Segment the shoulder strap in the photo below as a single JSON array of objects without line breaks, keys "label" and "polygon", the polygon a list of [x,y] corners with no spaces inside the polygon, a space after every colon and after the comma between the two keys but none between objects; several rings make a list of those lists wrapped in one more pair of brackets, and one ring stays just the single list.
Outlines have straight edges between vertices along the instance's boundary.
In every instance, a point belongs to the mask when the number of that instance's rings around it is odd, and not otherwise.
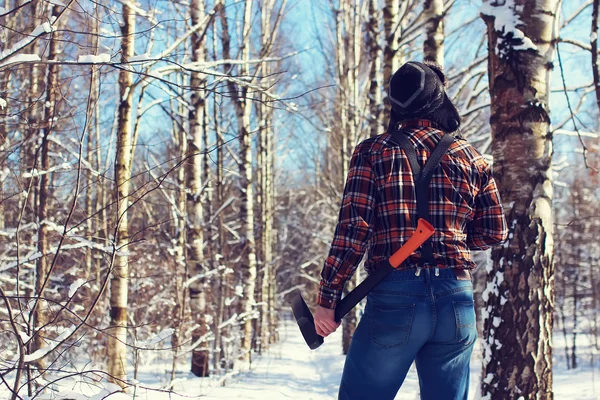
[{"label": "shoulder strap", "polygon": [[[401,147],[404,151],[408,159],[412,169],[416,196],[418,218],[422,218],[431,223],[429,208],[429,186],[432,175],[450,146],[455,139],[449,134],[444,134],[431,154],[425,165],[421,168],[418,162],[415,148],[406,135],[399,131],[390,132],[393,142]],[[434,263],[433,250],[430,238],[421,246],[422,252],[421,264]]]},{"label": "shoulder strap", "polygon": [[394,143],[401,147],[404,151],[409,161],[413,174],[414,179],[416,184],[421,172],[421,167],[419,163],[416,155],[416,151],[414,145],[410,141],[407,136],[400,131],[395,131],[390,134]]},{"label": "shoulder strap", "polygon": [[[455,139],[449,134],[444,134],[427,161],[425,165],[422,169],[418,180],[415,184],[417,203],[417,208],[419,217],[424,219],[431,223],[433,222],[430,217],[429,206],[430,183],[433,173],[440,163],[444,155]],[[422,252],[421,265],[428,264],[435,265],[431,238],[422,245]]]}]

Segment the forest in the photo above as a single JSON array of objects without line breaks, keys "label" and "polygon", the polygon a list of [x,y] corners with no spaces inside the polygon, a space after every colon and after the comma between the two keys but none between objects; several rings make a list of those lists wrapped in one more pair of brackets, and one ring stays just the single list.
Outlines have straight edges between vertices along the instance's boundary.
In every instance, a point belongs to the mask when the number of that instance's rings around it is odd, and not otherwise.
[{"label": "forest", "polygon": [[[308,300],[316,300],[321,271],[333,236],[352,151],[359,141],[385,133],[389,119],[386,87],[394,71],[408,60],[431,60],[443,66],[449,81],[447,91],[462,116],[461,134],[492,163],[509,225],[509,242],[493,250],[474,254],[479,266],[474,277],[480,348],[473,362],[481,364],[481,375],[472,377],[482,399],[553,399],[553,371],[593,371],[598,369],[600,289],[600,197],[599,156],[600,74],[598,40],[598,0],[0,0],[0,397],[10,399],[49,399],[82,384],[95,388],[83,399],[120,393],[135,397],[138,386],[158,395],[184,393],[186,382],[201,382],[200,387],[225,386],[239,371],[246,371],[283,341],[282,326],[290,322],[289,295],[299,289]],[[362,311],[360,306],[342,321],[340,354],[345,354]],[[366,277],[359,267],[348,290]]]}]

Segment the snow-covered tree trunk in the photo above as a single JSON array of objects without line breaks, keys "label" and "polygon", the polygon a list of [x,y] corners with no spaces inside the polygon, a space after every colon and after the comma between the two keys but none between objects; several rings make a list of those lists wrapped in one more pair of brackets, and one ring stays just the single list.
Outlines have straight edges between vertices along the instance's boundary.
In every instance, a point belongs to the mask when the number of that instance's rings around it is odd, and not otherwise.
[{"label": "snow-covered tree trunk", "polygon": [[[173,312],[174,319],[173,326],[174,330],[172,338],[173,358],[171,373],[171,382],[175,379],[176,375],[178,360],[180,356],[180,348],[183,344],[183,335],[187,306],[186,301],[188,294],[185,284],[188,274],[186,259],[186,234],[187,220],[186,203],[187,199],[186,184],[186,168],[179,168],[176,177],[178,186],[180,189],[174,198],[174,204],[171,205],[174,224],[172,236],[173,252],[175,259],[175,306]],[[187,133],[181,122],[174,120],[173,125],[174,140],[177,145],[178,156],[184,159],[187,155]],[[179,115],[185,115],[186,106],[182,103],[178,103],[178,107]]]},{"label": "snow-covered tree trunk", "polygon": [[[131,126],[133,94],[133,74],[125,70],[119,70],[119,96],[115,174],[117,213],[116,219],[117,223],[115,242],[118,253],[115,257],[112,274],[110,292],[110,324],[108,340],[108,373],[112,381],[124,387],[126,386],[127,357],[127,316],[129,271],[128,246],[129,239],[128,224],[128,214],[131,171],[132,144]],[[121,49],[121,57],[123,62],[134,56],[135,14],[128,4],[124,3],[122,9],[123,23],[121,27],[122,38]]]},{"label": "snow-covered tree trunk", "polygon": [[[220,327],[225,315],[225,301],[228,294],[228,275],[225,274],[224,263],[225,232],[223,215],[222,211],[218,216],[218,225],[217,229],[218,239],[216,245],[216,254],[214,258],[215,266],[218,271],[216,297],[217,301],[214,319],[214,346],[213,366],[216,371],[223,366],[223,361],[225,357],[222,338],[224,328]],[[216,160],[215,189],[215,204],[222,205],[225,200],[224,195],[224,162],[223,158],[224,150],[224,142],[221,134],[221,130],[219,114],[219,102],[213,100],[212,105],[212,117],[215,125],[216,147]],[[218,47],[219,49],[218,36],[214,34],[217,30],[217,24],[213,25],[212,46],[212,51],[215,59],[218,59]]]},{"label": "snow-covered tree trunk", "polygon": [[[48,235],[50,190],[49,186],[50,172],[41,175],[40,182],[37,209],[38,224],[37,237],[37,250],[42,256],[36,261],[35,288],[35,293],[38,298],[34,308],[33,327],[35,333],[30,351],[34,352],[48,345],[44,339],[45,335],[42,331],[48,322],[48,314],[47,304],[44,300],[44,292],[49,279],[49,252]],[[54,127],[57,95],[59,83],[59,76],[58,65],[50,64],[47,69],[44,110],[41,133],[41,145],[39,166],[41,171],[49,171],[50,167],[50,142],[49,137]],[[48,50],[48,59],[54,59],[58,52],[58,41],[54,37],[49,41]],[[45,362],[42,358],[36,361],[37,366],[42,372],[45,368]],[[52,15],[56,16],[59,12],[59,6],[53,6]]]},{"label": "snow-covered tree trunk", "polygon": [[424,54],[424,61],[432,61],[444,66],[444,25],[443,21],[444,11],[444,4],[443,0],[425,0],[424,7],[424,17],[426,21],[425,27]]},{"label": "snow-covered tree trunk", "polygon": [[[253,332],[253,317],[255,302],[255,290],[257,277],[256,252],[254,225],[254,209],[252,165],[252,142],[250,134],[250,117],[252,109],[248,95],[248,88],[242,89],[243,95],[237,99],[237,116],[240,141],[240,150],[241,160],[239,164],[240,181],[239,185],[241,202],[240,206],[241,234],[243,238],[242,247],[244,270],[244,281],[242,307],[244,317],[243,358],[249,357],[252,346]],[[244,61],[250,58],[250,39],[252,0],[246,0],[242,31],[244,40],[241,57]],[[240,70],[242,76],[248,76],[248,64],[242,64]]]},{"label": "snow-covered tree trunk", "polygon": [[[268,247],[268,212],[267,207],[268,195],[266,186],[269,179],[267,169],[268,155],[267,142],[271,127],[271,112],[265,101],[269,100],[261,93],[261,101],[258,105],[257,113],[259,124],[257,155],[257,176],[259,184],[257,196],[259,210],[257,235],[259,242],[257,249],[257,254],[259,269],[259,280],[260,320],[257,326],[257,332],[259,339],[256,344],[260,354],[268,348],[269,341],[268,320],[268,292],[270,276],[269,272]],[[271,39],[271,21],[272,1],[264,0],[261,12],[261,54],[266,55],[269,50],[269,43]],[[270,72],[270,66],[266,63],[260,67],[260,73],[264,76],[268,76]]]},{"label": "snow-covered tree trunk", "polygon": [[[258,331],[260,342],[258,347],[260,351],[266,350],[271,342],[272,331],[271,316],[273,304],[270,300],[271,290],[275,285],[273,271],[273,239],[272,235],[273,227],[273,153],[272,145],[274,133],[273,122],[273,108],[269,103],[269,97],[262,93],[261,101],[258,105],[259,130],[258,153],[257,157],[259,189],[258,194],[260,229],[259,233],[260,243],[257,249],[259,254],[260,266],[260,293],[261,313]],[[261,49],[260,53],[262,57],[268,57],[272,54],[285,8],[287,4],[287,0],[282,1],[279,7],[275,12],[275,0],[265,0],[262,5],[261,12]],[[263,63],[259,69],[259,76],[269,77],[272,72],[271,63]],[[265,77],[263,87],[271,87],[272,81]]]},{"label": "snow-covered tree trunk", "polygon": [[510,234],[507,244],[492,251],[493,265],[488,269],[487,286],[483,294],[486,305],[484,312],[483,367],[482,396],[486,399],[552,399],[552,351],[551,344],[554,294],[553,247],[552,177],[551,172],[552,143],[548,105],[553,55],[553,43],[559,0],[507,0],[483,3],[482,16],[487,25],[489,49],[488,65],[494,162],[494,169],[509,226]]},{"label": "snow-covered tree trunk", "polygon": [[[208,340],[201,340],[210,330],[206,320],[207,301],[206,284],[206,279],[202,277],[207,271],[205,264],[204,250],[202,190],[202,157],[200,153],[205,127],[204,121],[205,107],[205,92],[202,88],[205,83],[201,74],[197,72],[192,72],[191,79],[192,92],[189,113],[188,157],[186,164],[187,214],[188,218],[187,233],[187,264],[191,281],[189,288],[192,322],[195,327],[192,333],[192,341],[196,347],[192,353],[191,370],[196,376],[204,377],[209,375],[209,352],[207,346]],[[192,62],[205,62],[206,54],[204,41],[199,33],[193,33],[192,38]],[[203,20],[205,13],[204,0],[194,0],[190,2],[191,23],[194,27]]]},{"label": "snow-covered tree trunk", "polygon": [[[257,279],[257,269],[254,218],[254,213],[252,151],[252,139],[250,135],[250,118],[252,110],[248,88],[228,81],[229,89],[235,108],[240,149],[240,159],[238,163],[239,177],[240,209],[239,213],[241,244],[241,255],[243,274],[243,295],[241,301],[241,310],[243,317],[242,359],[249,359],[254,333],[253,327],[256,283]],[[241,37],[238,42],[241,49],[240,54],[241,62],[238,75],[246,77],[250,76],[248,61],[250,57],[251,42],[250,37],[253,0],[246,0],[245,7],[240,31]],[[223,59],[230,59],[231,43],[225,7],[221,7],[220,12],[223,29],[222,36]],[[230,73],[232,65],[225,65],[226,71]]]}]

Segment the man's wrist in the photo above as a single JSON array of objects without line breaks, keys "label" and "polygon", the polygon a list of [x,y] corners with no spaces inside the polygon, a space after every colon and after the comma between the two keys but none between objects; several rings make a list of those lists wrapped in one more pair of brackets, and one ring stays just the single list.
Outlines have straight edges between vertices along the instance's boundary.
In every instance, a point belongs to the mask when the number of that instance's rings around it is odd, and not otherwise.
[{"label": "man's wrist", "polygon": [[328,286],[325,282],[321,281],[321,282],[317,299],[317,304],[322,307],[330,309],[335,309],[336,306],[340,299],[342,290],[343,288],[334,287]]}]

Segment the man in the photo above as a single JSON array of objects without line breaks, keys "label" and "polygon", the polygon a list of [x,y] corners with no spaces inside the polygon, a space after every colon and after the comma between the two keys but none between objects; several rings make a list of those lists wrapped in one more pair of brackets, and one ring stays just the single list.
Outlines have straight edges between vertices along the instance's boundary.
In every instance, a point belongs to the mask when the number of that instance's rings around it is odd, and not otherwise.
[{"label": "man", "polygon": [[[436,230],[435,235],[368,295],[365,311],[355,332],[346,359],[339,392],[339,399],[394,399],[412,363],[416,362],[422,400],[450,400],[467,399],[469,383],[469,361],[477,334],[470,271],[476,268],[469,249],[484,250],[507,240],[507,227],[498,192],[490,167],[481,155],[464,139],[456,136],[450,144],[427,185],[429,197],[425,212]],[[344,192],[339,218],[330,252],[323,269],[315,321],[318,333],[326,337],[339,327],[334,318],[334,309],[341,296],[344,285],[352,276],[366,250],[369,254],[364,266],[368,272],[375,271],[378,262],[389,257],[412,235],[423,208],[418,212],[414,170],[398,135],[405,135],[417,156],[411,160],[423,166],[443,137],[455,131],[461,126],[459,113],[445,92],[446,78],[439,65],[407,62],[390,79],[388,91],[391,107],[391,119],[387,133],[363,141],[354,150]]]}]

